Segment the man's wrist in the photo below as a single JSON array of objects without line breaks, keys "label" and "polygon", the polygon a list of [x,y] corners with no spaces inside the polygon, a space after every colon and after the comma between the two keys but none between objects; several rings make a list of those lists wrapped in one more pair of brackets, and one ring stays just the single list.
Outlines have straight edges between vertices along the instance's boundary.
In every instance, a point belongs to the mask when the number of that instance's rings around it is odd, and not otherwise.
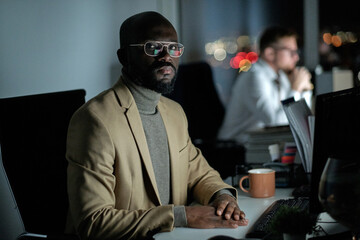
[{"label": "man's wrist", "polygon": [[214,197],[212,197],[210,202],[212,202],[213,201],[221,195],[224,194],[226,194],[232,197],[236,200],[236,198],[229,189],[222,189],[218,191],[212,196]]}]

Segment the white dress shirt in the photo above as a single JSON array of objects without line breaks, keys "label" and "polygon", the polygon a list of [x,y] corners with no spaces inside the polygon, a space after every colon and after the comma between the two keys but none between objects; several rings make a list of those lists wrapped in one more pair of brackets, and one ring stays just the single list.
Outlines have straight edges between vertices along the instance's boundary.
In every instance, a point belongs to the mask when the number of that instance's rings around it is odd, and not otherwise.
[{"label": "white dress shirt", "polygon": [[293,97],[297,100],[304,97],[309,106],[311,106],[312,91],[308,91],[302,93],[292,90],[291,85],[287,76],[283,71],[279,71],[279,76],[264,60],[260,59],[253,65],[249,71],[240,73],[233,86],[229,102],[226,108],[226,113],[221,127],[219,131],[218,138],[222,140],[234,140],[240,143],[246,143],[248,136],[247,131],[259,129],[268,126],[287,125],[288,121],[283,109],[280,101],[288,98]]}]

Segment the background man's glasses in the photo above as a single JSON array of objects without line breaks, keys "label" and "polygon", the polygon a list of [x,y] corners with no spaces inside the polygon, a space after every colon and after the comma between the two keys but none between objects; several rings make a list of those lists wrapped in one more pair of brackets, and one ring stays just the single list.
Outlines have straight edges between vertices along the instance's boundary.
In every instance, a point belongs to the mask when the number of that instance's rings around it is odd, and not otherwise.
[{"label": "background man's glasses", "polygon": [[284,50],[289,52],[292,57],[296,55],[299,55],[300,53],[300,51],[299,50],[295,50],[285,47],[277,47],[279,48],[274,48],[278,51]]},{"label": "background man's glasses", "polygon": [[148,41],[143,44],[131,44],[128,46],[143,46],[145,54],[152,57],[155,57],[160,55],[166,45],[166,47],[167,51],[170,56],[176,58],[180,57],[183,53],[184,51],[184,47],[181,43],[173,42]]}]

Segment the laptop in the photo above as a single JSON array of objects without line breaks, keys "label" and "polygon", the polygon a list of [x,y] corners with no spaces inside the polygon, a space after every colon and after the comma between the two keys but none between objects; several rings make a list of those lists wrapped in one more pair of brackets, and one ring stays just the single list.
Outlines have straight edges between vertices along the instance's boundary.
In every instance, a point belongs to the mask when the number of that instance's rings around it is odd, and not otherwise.
[{"label": "laptop", "polygon": [[26,232],[23,221],[14,196],[9,182],[5,170],[2,159],[1,146],[0,144],[0,197],[1,195],[0,202],[0,217],[1,221],[0,228],[0,235],[2,240],[15,240],[20,239],[24,237],[28,237],[47,238],[47,235],[37,234],[30,233]]}]

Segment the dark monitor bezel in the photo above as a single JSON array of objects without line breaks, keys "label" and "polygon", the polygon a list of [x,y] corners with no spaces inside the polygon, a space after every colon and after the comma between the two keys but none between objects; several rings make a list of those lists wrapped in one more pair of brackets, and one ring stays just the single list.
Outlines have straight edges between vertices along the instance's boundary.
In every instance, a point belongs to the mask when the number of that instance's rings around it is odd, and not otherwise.
[{"label": "dark monitor bezel", "polygon": [[315,108],[315,126],[313,150],[313,158],[311,180],[310,207],[310,212],[313,216],[317,216],[322,212],[324,212],[318,198],[319,183],[323,169],[329,156],[346,157],[358,157],[360,161],[360,87],[355,87],[350,89],[322,94],[316,97]]}]

